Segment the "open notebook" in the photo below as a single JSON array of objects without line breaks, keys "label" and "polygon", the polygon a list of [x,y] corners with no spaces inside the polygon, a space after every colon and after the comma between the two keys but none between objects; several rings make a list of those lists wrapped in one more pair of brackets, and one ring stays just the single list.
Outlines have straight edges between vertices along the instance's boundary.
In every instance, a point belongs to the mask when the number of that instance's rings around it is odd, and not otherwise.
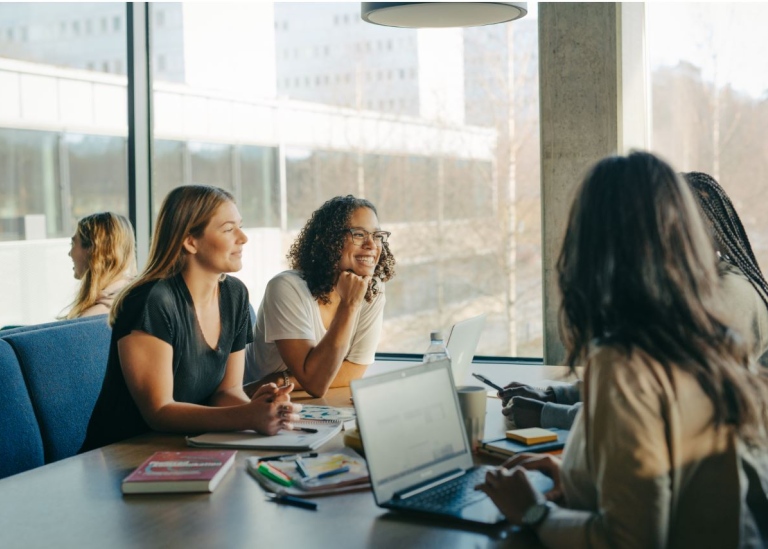
[{"label": "open notebook", "polygon": [[253,431],[228,432],[210,433],[192,437],[186,437],[188,446],[197,447],[240,448],[270,450],[304,451],[317,449],[326,443],[341,431],[341,424],[330,424],[326,425],[313,425],[312,429],[317,432],[311,433],[300,431],[280,431],[277,435],[271,436],[259,434]]}]

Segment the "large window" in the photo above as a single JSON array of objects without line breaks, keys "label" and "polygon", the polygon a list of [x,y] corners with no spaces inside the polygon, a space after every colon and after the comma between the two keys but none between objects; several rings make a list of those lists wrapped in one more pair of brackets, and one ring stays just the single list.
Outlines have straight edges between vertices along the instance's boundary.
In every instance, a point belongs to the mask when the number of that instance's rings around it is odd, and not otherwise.
[{"label": "large window", "polygon": [[542,356],[541,299],[537,51],[537,23],[534,3],[528,17],[513,24],[470,29],[426,30],[395,29],[366,24],[360,19],[358,3],[290,3],[258,4],[154,3],[155,122],[154,210],[171,187],[187,183],[217,184],[236,193],[251,240],[249,258],[239,275],[249,287],[253,305],[257,307],[268,279],[284,268],[287,249],[312,212],[332,196],[350,194],[370,199],[377,207],[382,225],[393,233],[390,243],[398,261],[398,275],[387,287],[388,299],[380,351],[423,352],[429,332],[483,311],[490,316],[479,350],[480,354]]},{"label": "large window", "polygon": [[[286,251],[311,213],[332,196],[350,194],[367,198],[377,205],[382,226],[393,233],[390,243],[398,261],[398,276],[389,284],[381,351],[423,353],[430,332],[484,311],[489,315],[479,354],[540,356],[542,351],[539,185],[537,21],[535,3],[529,3],[529,16],[512,24],[468,29],[420,30],[385,28],[362,22],[358,3],[150,3],[154,139],[151,195],[153,216],[170,189],[183,184],[212,184],[228,189],[236,197],[250,241],[240,276],[249,288],[252,304],[258,306],[267,281],[286,266]],[[66,248],[77,218],[102,209],[127,214],[126,4],[42,4],[0,3],[0,88],[8,97],[0,106],[0,266],[19,274],[4,278],[0,290],[0,325],[50,321],[72,298],[75,287]],[[47,273],[49,281],[26,275],[30,271]],[[35,238],[51,243],[43,254]]]},{"label": "large window", "polygon": [[[108,210],[128,214],[126,152],[126,64],[125,5],[101,3],[1,3],[0,13],[0,326],[50,321],[63,312],[73,298],[77,284],[72,275],[72,263],[68,256],[69,240],[78,218],[95,212]],[[105,27],[98,23],[108,17],[116,26]]]},{"label": "large window", "polygon": [[768,216],[764,215],[768,199],[768,155],[766,151],[768,131],[768,59],[764,54],[768,46],[764,23],[768,18],[768,3],[648,3],[647,8],[647,29],[653,101],[652,114],[652,147],[681,171],[698,171],[708,173],[718,180],[729,195],[744,224],[757,258],[764,270],[768,266]]}]

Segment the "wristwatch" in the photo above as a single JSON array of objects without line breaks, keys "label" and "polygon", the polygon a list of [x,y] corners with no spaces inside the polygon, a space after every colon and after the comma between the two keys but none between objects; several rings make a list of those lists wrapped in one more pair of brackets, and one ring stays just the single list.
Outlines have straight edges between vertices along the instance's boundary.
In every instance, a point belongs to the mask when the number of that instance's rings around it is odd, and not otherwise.
[{"label": "wristwatch", "polygon": [[535,528],[545,520],[551,510],[554,506],[554,504],[548,501],[532,504],[523,514],[521,520],[523,526],[530,528]]}]

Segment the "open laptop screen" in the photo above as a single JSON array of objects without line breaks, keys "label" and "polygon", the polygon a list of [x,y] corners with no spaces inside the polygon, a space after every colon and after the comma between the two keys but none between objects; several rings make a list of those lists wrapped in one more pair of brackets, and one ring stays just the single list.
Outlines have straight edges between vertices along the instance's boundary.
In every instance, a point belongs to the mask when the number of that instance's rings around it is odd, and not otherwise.
[{"label": "open laptop screen", "polygon": [[438,361],[381,375],[353,381],[352,386],[358,422],[364,446],[374,492],[378,503],[389,501],[394,493],[460,468],[466,469],[472,466],[472,460],[450,371],[450,361]]},{"label": "open laptop screen", "polygon": [[476,349],[483,330],[487,314],[483,314],[458,322],[454,324],[449,335],[447,346],[452,365],[453,378],[456,385],[462,385],[466,383],[469,367],[473,360]]}]

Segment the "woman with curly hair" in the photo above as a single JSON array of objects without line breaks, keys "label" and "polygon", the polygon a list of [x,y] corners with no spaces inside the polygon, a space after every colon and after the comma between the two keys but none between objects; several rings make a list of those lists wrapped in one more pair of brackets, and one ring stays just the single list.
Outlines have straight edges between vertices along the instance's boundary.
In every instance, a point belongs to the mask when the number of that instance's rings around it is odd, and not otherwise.
[{"label": "woman with curly hair", "polygon": [[136,273],[135,245],[133,229],[129,220],[121,215],[110,212],[102,212],[86,216],[79,221],[71,241],[71,248],[69,254],[73,261],[74,278],[82,281],[75,299],[64,318],[69,319],[108,313],[117,294],[132,280]]},{"label": "woman with curly hair", "polygon": [[351,380],[361,377],[368,365],[373,362],[381,331],[385,299],[383,283],[394,277],[395,260],[386,241],[391,233],[381,230],[375,206],[367,200],[348,195],[330,199],[314,212],[291,247],[288,256],[292,270],[280,273],[269,282],[257,314],[254,330],[254,340],[247,352],[245,383],[249,394],[265,383],[274,382],[286,384],[292,381],[314,396],[323,396],[330,387],[348,386]]}]

